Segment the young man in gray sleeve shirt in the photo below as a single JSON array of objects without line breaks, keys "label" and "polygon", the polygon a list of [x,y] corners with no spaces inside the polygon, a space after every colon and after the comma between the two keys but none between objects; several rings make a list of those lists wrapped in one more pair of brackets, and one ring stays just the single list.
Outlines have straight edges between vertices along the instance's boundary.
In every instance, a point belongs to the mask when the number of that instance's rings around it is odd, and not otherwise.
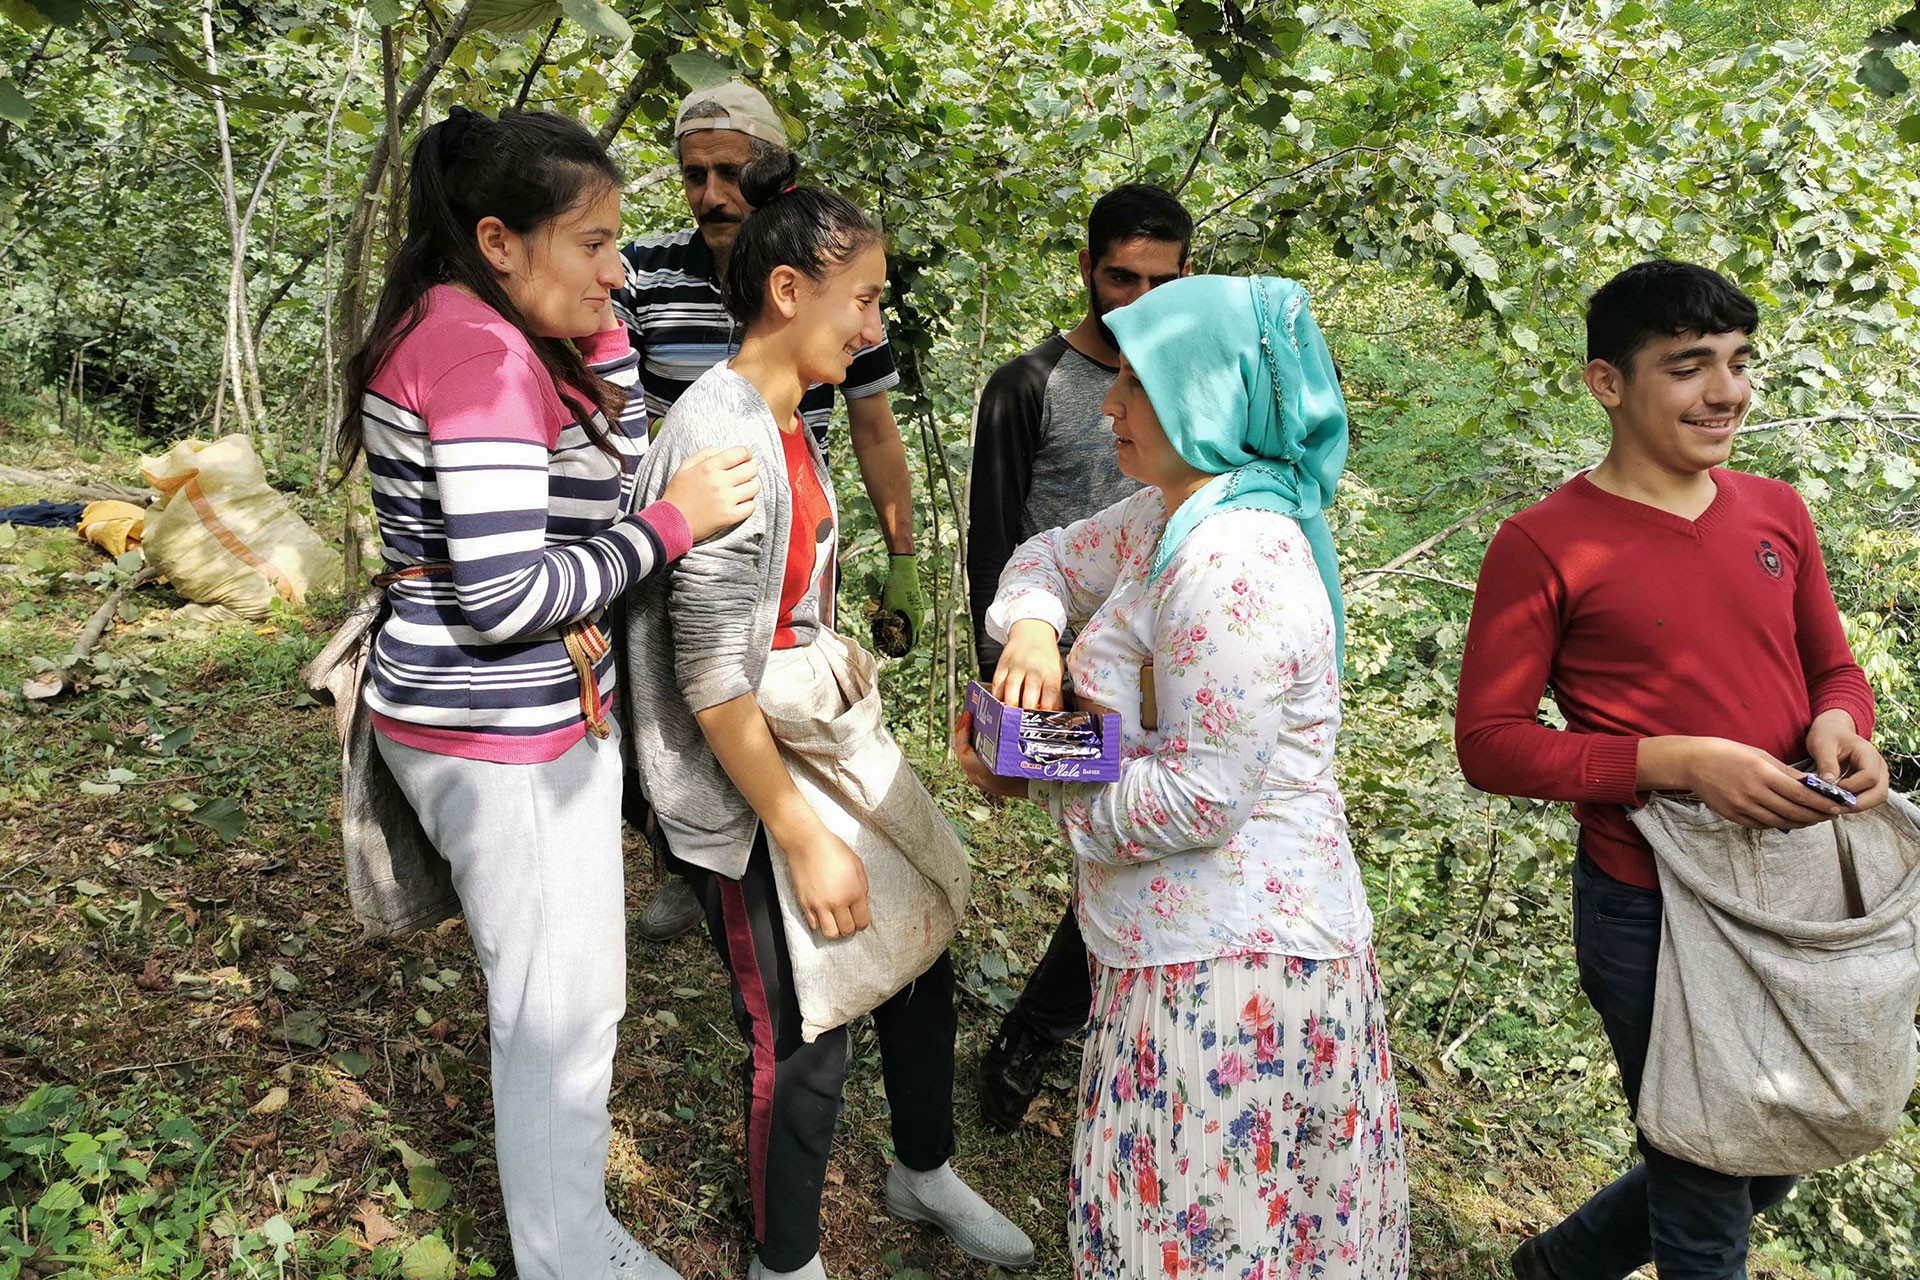
[{"label": "young man in gray sleeve shirt", "polygon": [[[1188,272],[1193,220],[1175,197],[1154,185],[1128,183],[1100,198],[1088,218],[1088,245],[1078,255],[1089,308],[1078,324],[1064,335],[1055,333],[990,376],[977,410],[970,496],[968,573],[974,632],[982,679],[990,681],[1001,647],[986,634],[985,615],[1012,550],[1038,532],[1074,523],[1126,497],[1139,487],[1118,470],[1114,440],[1099,408],[1117,373],[1119,351],[1103,315]],[[982,1059],[979,1098],[982,1114],[994,1128],[1012,1132],[1040,1087],[1049,1057],[1062,1042],[1083,1030],[1091,1005],[1086,952],[1070,906],[1040,963]]]}]

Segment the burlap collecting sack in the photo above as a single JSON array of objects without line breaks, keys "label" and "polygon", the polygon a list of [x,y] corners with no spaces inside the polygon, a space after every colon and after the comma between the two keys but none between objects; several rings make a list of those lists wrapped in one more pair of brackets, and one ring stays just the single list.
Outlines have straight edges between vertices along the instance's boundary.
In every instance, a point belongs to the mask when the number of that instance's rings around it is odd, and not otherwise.
[{"label": "burlap collecting sack", "polygon": [[786,852],[769,840],[805,1041],[874,1009],[924,972],[946,949],[961,919],[971,879],[964,848],[881,721],[875,659],[846,638],[824,630],[813,644],[772,653],[756,697],[795,784],[826,826],[862,859],[868,879],[870,927],[834,941],[814,932],[796,909]]},{"label": "burlap collecting sack", "polygon": [[372,640],[385,610],[385,591],[377,589],[366,596],[302,674],[309,690],[332,699],[336,732],[341,741],[342,837],[350,907],[369,937],[395,936],[427,928],[460,913],[448,863],[428,838],[376,745],[370,712],[360,694]]},{"label": "burlap collecting sack", "polygon": [[148,562],[184,596],[220,618],[231,614],[250,621],[265,618],[275,597],[299,607],[313,594],[339,591],[343,581],[342,558],[302,520],[283,496],[270,487],[249,439],[235,433],[212,443],[184,440],[162,456],[141,459],[141,476],[162,495],[146,512],[142,544]]},{"label": "burlap collecting sack", "polygon": [[1632,819],[1655,851],[1664,901],[1662,939],[1651,1040],[1637,1111],[1638,1126],[1657,1148],[1707,1168],[1739,1176],[1804,1174],[1848,1161],[1880,1146],[1897,1127],[1916,1077],[1915,1011],[1920,1005],[1920,808],[1898,794],[1881,806],[1798,831],[1753,831],[1721,818],[1695,799],[1654,796]]}]

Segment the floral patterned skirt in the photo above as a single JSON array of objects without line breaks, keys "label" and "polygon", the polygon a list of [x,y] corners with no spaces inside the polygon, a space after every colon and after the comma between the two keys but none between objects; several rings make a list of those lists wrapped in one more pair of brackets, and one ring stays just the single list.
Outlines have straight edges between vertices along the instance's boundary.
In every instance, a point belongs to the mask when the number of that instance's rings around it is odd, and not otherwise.
[{"label": "floral patterned skirt", "polygon": [[1077,1280],[1404,1280],[1408,1273],[1409,1223],[1403,1139],[1385,1032],[1385,1010],[1371,950],[1355,957],[1317,961],[1262,953],[1135,970],[1093,965],[1095,1000],[1083,1061],[1070,1190],[1070,1243]]}]

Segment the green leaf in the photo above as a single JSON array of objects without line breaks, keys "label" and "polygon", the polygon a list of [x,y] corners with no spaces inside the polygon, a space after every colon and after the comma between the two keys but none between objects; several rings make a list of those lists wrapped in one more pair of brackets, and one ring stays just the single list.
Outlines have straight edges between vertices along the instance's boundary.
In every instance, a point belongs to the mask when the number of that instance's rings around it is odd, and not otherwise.
[{"label": "green leaf", "polygon": [[515,33],[546,27],[563,14],[562,5],[553,0],[474,0],[470,26],[478,29],[500,33]]},{"label": "green leaf", "polygon": [[1855,76],[1861,84],[1878,96],[1891,99],[1905,95],[1911,87],[1909,79],[1883,50],[1875,49],[1869,51],[1862,56]]},{"label": "green leaf", "polygon": [[342,1051],[331,1055],[329,1062],[350,1076],[355,1077],[363,1075],[371,1066],[370,1058],[366,1054],[356,1051]]},{"label": "green leaf", "polygon": [[[81,26],[85,16],[84,0],[6,0],[0,7],[0,12],[22,26],[35,29],[48,23],[69,28]],[[22,20],[21,11],[34,14],[41,21]]]},{"label": "green leaf", "polygon": [[255,92],[239,92],[225,94],[227,103],[231,107],[274,113],[287,113],[311,109],[313,105],[309,100],[286,95]]},{"label": "green leaf", "polygon": [[245,827],[247,819],[238,802],[230,798],[217,798],[198,805],[189,816],[192,822],[208,827],[225,843],[231,843]]},{"label": "green leaf", "polygon": [[455,1270],[455,1263],[451,1250],[437,1235],[429,1235],[415,1242],[402,1257],[399,1271],[404,1280],[451,1280]]},{"label": "green leaf", "polygon": [[19,90],[10,78],[0,76],[0,119],[16,124],[24,125],[31,119],[34,109],[32,103]]},{"label": "green leaf", "polygon": [[361,112],[351,108],[344,108],[339,115],[340,124],[349,131],[364,135],[372,135],[374,128],[371,119]]},{"label": "green leaf", "polygon": [[71,1182],[63,1180],[48,1185],[37,1201],[35,1207],[47,1212],[70,1212],[79,1208],[84,1204],[84,1197],[78,1188]]},{"label": "green leaf", "polygon": [[632,42],[633,30],[624,17],[603,0],[561,0],[561,4],[566,13],[591,36],[611,40],[623,46]]},{"label": "green leaf", "polygon": [[1899,121],[1896,127],[1896,134],[1902,142],[1910,144],[1920,144],[1920,113],[1907,116]]},{"label": "green leaf", "polygon": [[289,1013],[282,1022],[280,1032],[281,1037],[290,1042],[312,1048],[317,1048],[324,1044],[327,1034],[327,1021],[324,1014],[316,1010],[307,1009]]},{"label": "green leaf", "polygon": [[49,24],[48,20],[31,4],[24,0],[0,0],[0,16],[17,26],[27,30],[37,30]]},{"label": "green leaf", "polygon": [[685,84],[689,91],[712,87],[732,79],[734,74],[731,68],[702,52],[690,51],[672,56],[666,60],[671,71]]},{"label": "green leaf", "polygon": [[431,1165],[433,1161],[403,1140],[396,1138],[392,1140],[392,1149],[401,1159],[404,1167],[410,1170],[425,1165]]},{"label": "green leaf", "polygon": [[410,7],[405,0],[368,0],[368,14],[377,25],[386,26],[401,22],[407,15]]},{"label": "green leaf", "polygon": [[417,1208],[430,1212],[436,1211],[446,1204],[452,1193],[451,1182],[431,1164],[419,1164],[410,1169],[408,1175],[408,1195]]}]

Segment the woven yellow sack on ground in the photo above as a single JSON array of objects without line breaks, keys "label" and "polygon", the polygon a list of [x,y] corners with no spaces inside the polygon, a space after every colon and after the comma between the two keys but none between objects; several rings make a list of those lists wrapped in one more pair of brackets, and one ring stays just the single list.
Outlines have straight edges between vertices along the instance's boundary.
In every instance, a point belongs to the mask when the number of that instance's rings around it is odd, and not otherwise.
[{"label": "woven yellow sack on ground", "polygon": [[343,562],[270,486],[249,439],[236,433],[211,443],[185,440],[162,456],[141,459],[141,476],[162,495],[147,512],[142,546],[150,566],[169,579],[176,590],[198,604],[225,608],[246,619],[265,618],[275,596],[299,607],[313,594],[338,591],[343,582]]},{"label": "woven yellow sack on ground", "polygon": [[78,537],[95,545],[116,558],[131,549],[138,550],[142,540],[145,512],[143,508],[119,500],[99,500],[88,503],[84,508],[76,529]]}]

